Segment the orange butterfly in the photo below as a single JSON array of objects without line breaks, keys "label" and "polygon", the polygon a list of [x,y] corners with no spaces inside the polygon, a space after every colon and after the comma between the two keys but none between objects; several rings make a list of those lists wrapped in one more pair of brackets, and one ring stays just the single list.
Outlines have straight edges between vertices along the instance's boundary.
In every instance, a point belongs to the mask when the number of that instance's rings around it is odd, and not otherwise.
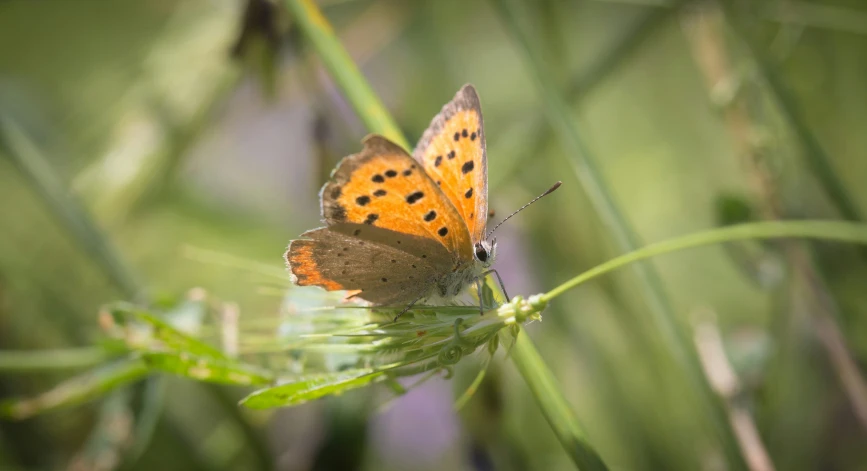
[{"label": "orange butterfly", "polygon": [[496,239],[487,240],[485,232],[488,214],[487,185],[487,164],[483,122],[478,95],[472,85],[465,85],[433,120],[411,156],[399,146],[378,135],[367,136],[362,152],[343,158],[321,191],[321,210],[327,226],[306,232],[290,244],[285,256],[296,284],[319,286],[328,290],[351,290],[353,295],[377,305],[406,305],[404,312],[421,299],[434,303],[445,301],[458,295],[470,284],[479,282],[489,272],[496,255]]}]

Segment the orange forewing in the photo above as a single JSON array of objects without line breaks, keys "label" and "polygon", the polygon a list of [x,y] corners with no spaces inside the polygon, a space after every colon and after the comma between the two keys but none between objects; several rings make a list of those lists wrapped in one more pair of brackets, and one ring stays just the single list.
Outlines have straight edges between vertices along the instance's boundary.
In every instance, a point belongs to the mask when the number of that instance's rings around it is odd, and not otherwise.
[{"label": "orange forewing", "polygon": [[339,165],[322,191],[322,207],[323,215],[329,224],[341,222],[372,225],[397,232],[435,240],[443,245],[458,260],[472,260],[472,245],[468,231],[459,213],[420,165],[401,148],[383,137],[374,135],[365,139],[363,152],[346,157]]},{"label": "orange forewing", "polygon": [[456,207],[466,225],[474,243],[484,239],[487,216],[487,183],[486,156],[483,121],[478,97],[474,88],[466,84],[434,119],[420,141],[414,152],[415,159],[421,162],[428,174],[441,188],[443,192]]}]

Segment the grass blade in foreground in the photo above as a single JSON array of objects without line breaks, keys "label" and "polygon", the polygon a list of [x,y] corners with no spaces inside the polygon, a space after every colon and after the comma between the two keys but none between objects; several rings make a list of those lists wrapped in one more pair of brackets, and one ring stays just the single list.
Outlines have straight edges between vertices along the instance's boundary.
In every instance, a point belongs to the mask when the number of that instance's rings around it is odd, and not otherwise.
[{"label": "grass blade in foreground", "polygon": [[82,347],[42,351],[33,350],[21,351],[0,350],[0,370],[3,374],[16,373],[42,373],[52,371],[81,368],[92,367],[102,364],[118,356],[100,347]]},{"label": "grass blade in foreground", "polygon": [[329,73],[356,111],[358,116],[370,132],[379,133],[408,150],[411,148],[397,125],[369,84],[362,76],[358,68],[340,42],[330,24],[313,0],[289,0],[284,2],[294,21],[297,22],[306,37],[312,44]]},{"label": "grass blade in foreground", "polygon": [[0,417],[9,417],[19,420],[31,417],[35,415],[60,408],[82,403],[101,396],[110,391],[143,378],[148,374],[148,368],[140,361],[136,359],[128,359],[115,362],[90,372],[72,378],[62,383],[53,389],[33,398],[18,400],[13,399],[0,402]]},{"label": "grass blade in foreground", "polygon": [[[68,190],[39,148],[38,143],[9,116],[0,114],[0,155],[7,154],[46,206],[49,211],[60,223],[80,248],[95,260],[108,277],[130,298],[141,299],[146,298],[146,290],[105,235],[80,203]],[[116,412],[129,404],[129,394],[117,392],[102,405],[98,420],[84,445],[84,450],[102,448],[107,444],[101,438],[112,426]],[[162,401],[145,401],[139,410],[133,446],[142,449],[150,443],[154,429],[150,424],[155,424],[162,410]],[[159,397],[164,383],[158,378],[150,378],[144,383],[143,392],[150,397]],[[134,462],[140,454],[134,452],[130,453],[127,444],[116,444],[124,454],[128,463]]]},{"label": "grass blade in foreground", "polygon": [[632,263],[659,255],[697,247],[741,240],[756,240],[782,238],[805,238],[867,245],[867,224],[863,224],[838,221],[767,221],[743,224],[699,232],[645,246],[640,249],[624,254],[592,268],[558,286],[547,293],[540,296],[540,301],[546,303],[567,291],[592,279]]},{"label": "grass blade in foreground", "polygon": [[[310,0],[285,0],[285,4],[290,12],[312,44],[339,86],[352,104],[355,110],[371,131],[381,133],[408,149],[406,141],[381,103],[373,94],[370,87],[335,36],[333,30],[316,5]],[[579,443],[586,449],[586,453],[575,453],[571,450],[567,450],[580,469],[604,469],[604,465],[600,468],[601,461],[593,449],[585,440],[583,436],[574,436],[572,428],[554,428],[562,444]],[[530,384],[535,398],[543,410],[551,404],[566,404],[562,394],[553,384],[532,384],[543,377],[536,375],[523,375],[524,379]],[[540,358],[532,343],[528,338],[513,347],[512,354]],[[560,413],[569,414],[569,420],[577,424],[577,420],[569,409],[561,409]],[[552,377],[540,360],[535,367],[544,369]],[[596,460],[583,460],[592,455]]]},{"label": "grass blade in foreground", "polygon": [[523,329],[520,329],[511,353],[511,357],[516,367],[526,381],[537,401],[546,419],[551,426],[564,448],[570,455],[575,463],[583,470],[606,470],[607,468],[591,445],[587,441],[585,435],[565,398],[560,393],[559,387],[555,379]]},{"label": "grass blade in foreground", "polygon": [[[508,34],[514,38],[526,63],[528,72],[543,99],[546,115],[568,152],[575,157],[570,161],[582,186],[617,246],[624,252],[635,250],[641,245],[637,236],[620,209],[581,137],[564,98],[539,55],[533,50],[530,40],[520,27],[515,7],[507,0],[491,0],[501,17]],[[714,427],[732,469],[748,469],[722,403],[710,387],[690,338],[676,318],[658,273],[648,264],[636,264],[633,268],[639,282],[640,292],[644,298],[650,314],[672,356],[681,366],[694,388],[702,406]]]}]

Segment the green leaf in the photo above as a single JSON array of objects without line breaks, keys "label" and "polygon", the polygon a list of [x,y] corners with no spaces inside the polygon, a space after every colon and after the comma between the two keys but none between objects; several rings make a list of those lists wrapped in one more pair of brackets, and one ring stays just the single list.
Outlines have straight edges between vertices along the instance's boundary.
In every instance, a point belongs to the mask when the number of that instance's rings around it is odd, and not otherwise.
[{"label": "green leaf", "polygon": [[109,391],[118,387],[138,380],[146,376],[149,371],[145,364],[138,359],[126,359],[69,379],[50,390],[32,398],[7,400],[0,403],[0,417],[6,417],[16,419],[24,419],[42,413],[60,408],[79,404],[103,395]]},{"label": "green leaf", "polygon": [[511,357],[515,366],[524,378],[544,416],[564,448],[581,470],[607,470],[607,467],[588,440],[585,432],[579,423],[554,376],[524,331],[521,330],[516,340],[516,346],[512,349]]},{"label": "green leaf", "polygon": [[264,409],[297,405],[329,395],[340,394],[346,391],[364,386],[387,378],[385,370],[360,369],[349,371],[319,375],[299,381],[257,391],[243,399],[240,404],[253,409]]},{"label": "green leaf", "polygon": [[136,320],[149,325],[153,328],[153,334],[154,339],[160,341],[168,348],[174,351],[221,360],[228,360],[228,358],[218,349],[186,334],[177,329],[168,323],[148,312],[141,309],[122,307],[113,309],[112,313],[116,318],[120,316],[122,318],[129,316]]},{"label": "green leaf", "polygon": [[142,359],[149,368],[190,378],[201,381],[223,384],[244,385],[263,385],[272,383],[275,379],[272,374],[259,369],[253,366],[233,361],[192,355],[187,353],[163,352],[147,352],[142,354]]}]

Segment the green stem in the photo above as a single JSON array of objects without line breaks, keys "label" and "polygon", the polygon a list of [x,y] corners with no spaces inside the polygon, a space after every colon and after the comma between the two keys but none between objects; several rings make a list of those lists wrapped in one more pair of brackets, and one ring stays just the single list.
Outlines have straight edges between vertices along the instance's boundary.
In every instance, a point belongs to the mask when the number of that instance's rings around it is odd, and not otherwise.
[{"label": "green stem", "polygon": [[[553,79],[548,67],[531,45],[531,40],[519,25],[518,14],[511,2],[504,0],[491,0],[502,20],[508,33],[519,48],[529,74],[542,98],[546,115],[568,153],[574,157],[569,160],[583,188],[618,248],[623,252],[628,252],[640,247],[639,239],[623,214],[578,130],[571,111]],[[689,335],[679,323],[657,272],[649,264],[635,264],[633,270],[639,281],[638,286],[652,319],[674,359],[678,362],[695,390],[703,408],[714,426],[730,465],[734,469],[747,469],[746,461],[739,447],[724,406],[709,384]]]},{"label": "green stem", "polygon": [[524,330],[520,329],[510,355],[516,367],[526,382],[543,414],[566,451],[581,470],[604,470],[608,469],[597,453],[589,443],[569,404],[564,397],[556,380]]},{"label": "green stem", "polygon": [[742,240],[782,238],[802,238],[819,239],[867,245],[867,225],[863,224],[838,221],[768,221],[764,222],[749,223],[695,233],[646,246],[640,249],[617,257],[586,271],[544,294],[541,299],[546,302],[591,279],[612,271],[634,262],[663,254],[702,246]]},{"label": "green stem", "polygon": [[[380,133],[409,149],[406,140],[346,52],[335,35],[332,28],[313,2],[309,0],[284,0],[287,7],[333,77],[370,131]],[[580,469],[606,469],[598,455],[587,441],[578,424],[578,420],[567,406],[561,392],[529,339],[521,335],[511,354],[523,376],[559,439]]]},{"label": "green stem", "polygon": [[99,347],[84,347],[79,348],[33,351],[0,351],[0,369],[4,374],[13,373],[42,373],[50,371],[82,368],[96,366],[102,364],[116,356]]},{"label": "green stem", "polygon": [[406,149],[411,150],[407,141],[393,119],[340,42],[329,22],[312,0],[287,0],[284,2],[288,10],[316,51],[331,76],[347,98],[366,127],[372,132],[379,133]]},{"label": "green stem", "polygon": [[68,190],[32,139],[24,132],[12,118],[0,115],[0,151],[7,155],[20,170],[23,176],[27,178],[49,209],[61,222],[83,249],[100,264],[101,268],[116,282],[126,296],[133,298],[141,296],[143,292],[141,285],[110,242],[89,215],[84,207]]},{"label": "green stem", "polygon": [[[51,212],[61,223],[80,247],[97,262],[100,267],[129,299],[146,299],[146,291],[134,273],[126,264],[109,240],[90,216],[84,206],[71,194],[32,138],[10,116],[0,115],[0,154],[7,154]],[[84,446],[85,450],[107,446],[101,437],[115,422],[116,408],[128,404],[129,394],[117,390],[101,405],[99,417]],[[151,431],[139,425],[155,422],[161,413],[161,403],[149,402],[142,407],[137,415],[135,438],[137,447],[146,447],[152,437]],[[152,391],[163,387],[163,380],[159,378],[148,378],[144,384],[143,390]]]},{"label": "green stem", "polygon": [[774,67],[773,62],[745,26],[740,16],[731,5],[731,0],[726,0],[719,3],[728,23],[752,56],[758,71],[764,81],[773,100],[777,103],[782,115],[793,131],[803,150],[802,154],[807,164],[839,212],[847,219],[854,221],[864,221],[863,213],[854,201],[832,165],[830,157],[804,119],[796,99]]},{"label": "green stem", "polygon": [[[576,106],[607,78],[622,65],[662,22],[672,14],[670,9],[655,8],[650,10],[643,16],[634,22],[604,50],[600,51],[596,59],[567,85],[566,95],[568,100]],[[493,149],[489,144],[488,155],[497,155],[503,163],[498,166],[498,172],[489,174],[489,188],[496,188],[517,173],[525,159],[537,154],[537,150],[542,148],[552,139],[550,128],[545,126],[544,117],[540,112],[521,120],[514,121],[510,128],[500,134],[509,138],[498,138]]]}]

